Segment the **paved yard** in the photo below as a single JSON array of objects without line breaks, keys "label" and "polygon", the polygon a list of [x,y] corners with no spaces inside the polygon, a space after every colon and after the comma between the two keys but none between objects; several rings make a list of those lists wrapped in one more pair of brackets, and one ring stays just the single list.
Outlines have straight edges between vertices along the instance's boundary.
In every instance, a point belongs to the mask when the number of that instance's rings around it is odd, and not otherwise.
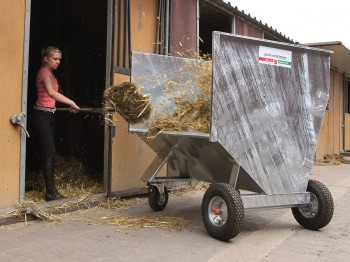
[{"label": "paved yard", "polygon": [[[296,222],[289,209],[279,209],[252,211],[246,211],[243,228],[237,237],[228,242],[221,242],[210,237],[203,226],[200,208],[204,191],[193,192],[178,196],[172,194],[169,199],[169,203],[164,211],[156,213],[150,210],[147,199],[143,199],[128,209],[114,210],[101,209],[76,212],[67,216],[62,222],[58,224],[40,221],[29,221],[0,227],[0,261],[179,261],[350,261],[350,214],[349,210],[350,196],[350,165],[315,167],[315,174],[312,178],[320,181],[327,185],[333,196],[335,203],[335,211],[333,219],[328,226],[318,231],[312,231],[304,229]],[[180,230],[154,227],[123,229],[111,224],[102,223],[98,219],[105,218],[112,215],[127,216],[173,216],[191,223]]]}]

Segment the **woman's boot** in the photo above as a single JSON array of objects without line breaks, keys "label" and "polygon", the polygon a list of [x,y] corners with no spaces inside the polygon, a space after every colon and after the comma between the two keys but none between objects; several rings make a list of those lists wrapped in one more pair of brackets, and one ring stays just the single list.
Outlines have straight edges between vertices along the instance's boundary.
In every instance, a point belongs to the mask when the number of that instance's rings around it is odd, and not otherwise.
[{"label": "woman's boot", "polygon": [[46,201],[58,200],[64,198],[57,190],[55,185],[54,176],[54,159],[51,157],[45,157],[44,159],[43,172],[46,189],[45,198]]}]

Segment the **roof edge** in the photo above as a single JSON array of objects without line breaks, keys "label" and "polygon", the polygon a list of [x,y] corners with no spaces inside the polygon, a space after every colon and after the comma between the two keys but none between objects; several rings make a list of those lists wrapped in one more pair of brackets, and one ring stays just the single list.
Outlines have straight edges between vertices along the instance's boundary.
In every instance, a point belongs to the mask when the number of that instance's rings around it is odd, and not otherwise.
[{"label": "roof edge", "polygon": [[237,6],[232,6],[230,1],[226,2],[222,0],[201,0],[205,3],[207,3],[213,6],[215,6],[228,14],[232,15],[236,15],[240,18],[247,21],[252,24],[257,28],[270,34],[276,37],[279,41],[284,42],[291,43],[295,43],[295,41],[284,34],[283,34],[276,29],[266,23],[264,23],[260,20],[258,20],[255,16],[253,17],[250,13],[246,13],[244,10],[240,10]]},{"label": "roof edge", "polygon": [[340,45],[342,46],[350,52],[350,49],[346,46],[340,41],[331,41],[329,42],[320,42],[310,43],[306,43],[303,45],[314,46],[333,46]]}]

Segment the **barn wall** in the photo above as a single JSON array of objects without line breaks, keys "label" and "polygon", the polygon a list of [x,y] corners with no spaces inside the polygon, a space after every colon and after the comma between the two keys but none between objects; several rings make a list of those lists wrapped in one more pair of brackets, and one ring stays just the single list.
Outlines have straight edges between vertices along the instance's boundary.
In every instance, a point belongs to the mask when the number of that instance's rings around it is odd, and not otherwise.
[{"label": "barn wall", "polygon": [[345,129],[344,134],[345,132],[344,137],[345,141],[344,142],[344,150],[346,151],[350,151],[350,114],[345,114],[345,127],[344,127]]},{"label": "barn wall", "polygon": [[329,105],[329,109],[326,113],[322,126],[316,152],[316,159],[322,159],[325,154],[339,154],[343,149],[343,131],[342,127],[343,123],[344,108],[343,93],[343,76],[342,74],[331,69],[330,74],[330,84]]},{"label": "barn wall", "polygon": [[172,0],[172,8],[170,36],[170,51],[171,55],[176,56],[194,57],[198,52],[197,47],[197,0]]},{"label": "barn wall", "polygon": [[263,36],[263,32],[255,27],[238,18],[235,18],[234,23],[235,27],[234,29],[234,33],[237,34],[247,36],[260,38],[264,38]]},{"label": "barn wall", "polygon": [[11,124],[9,120],[12,115],[17,114],[21,112],[22,83],[23,71],[24,34],[25,28],[25,1],[21,0],[1,0],[0,17],[0,85],[1,89],[0,96],[0,146],[1,150],[0,157],[0,165],[1,169],[0,176],[0,208],[10,206],[19,200],[20,160],[20,128]]},{"label": "barn wall", "polygon": [[345,79],[344,92],[344,108],[345,112],[344,119],[344,150],[346,151],[350,151],[350,83],[349,79]]},{"label": "barn wall", "polygon": [[[128,192],[137,191],[146,185],[140,179],[156,155],[137,135],[128,135],[128,123],[116,113],[115,115],[116,135],[113,140],[112,149],[113,160],[112,161],[112,192]],[[157,16],[157,0],[130,0],[131,16],[131,50],[139,52],[151,53],[155,52]],[[126,75],[116,73],[114,76],[114,83],[115,85],[125,81],[130,81],[130,77]],[[116,15],[116,21],[118,21],[118,9]]]}]

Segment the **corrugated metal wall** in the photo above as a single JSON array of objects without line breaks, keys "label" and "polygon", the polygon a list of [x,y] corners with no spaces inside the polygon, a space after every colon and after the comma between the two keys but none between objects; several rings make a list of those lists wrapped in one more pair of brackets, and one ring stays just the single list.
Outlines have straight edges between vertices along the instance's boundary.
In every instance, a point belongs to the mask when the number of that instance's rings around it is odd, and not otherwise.
[{"label": "corrugated metal wall", "polygon": [[235,18],[234,22],[235,28],[234,33],[237,34],[247,36],[260,38],[264,38],[263,32],[255,27],[236,17]]},{"label": "corrugated metal wall", "polygon": [[170,41],[170,51],[171,55],[176,56],[180,56],[193,57],[197,52],[196,47],[197,49],[197,0],[172,0],[172,13],[171,18]]}]

